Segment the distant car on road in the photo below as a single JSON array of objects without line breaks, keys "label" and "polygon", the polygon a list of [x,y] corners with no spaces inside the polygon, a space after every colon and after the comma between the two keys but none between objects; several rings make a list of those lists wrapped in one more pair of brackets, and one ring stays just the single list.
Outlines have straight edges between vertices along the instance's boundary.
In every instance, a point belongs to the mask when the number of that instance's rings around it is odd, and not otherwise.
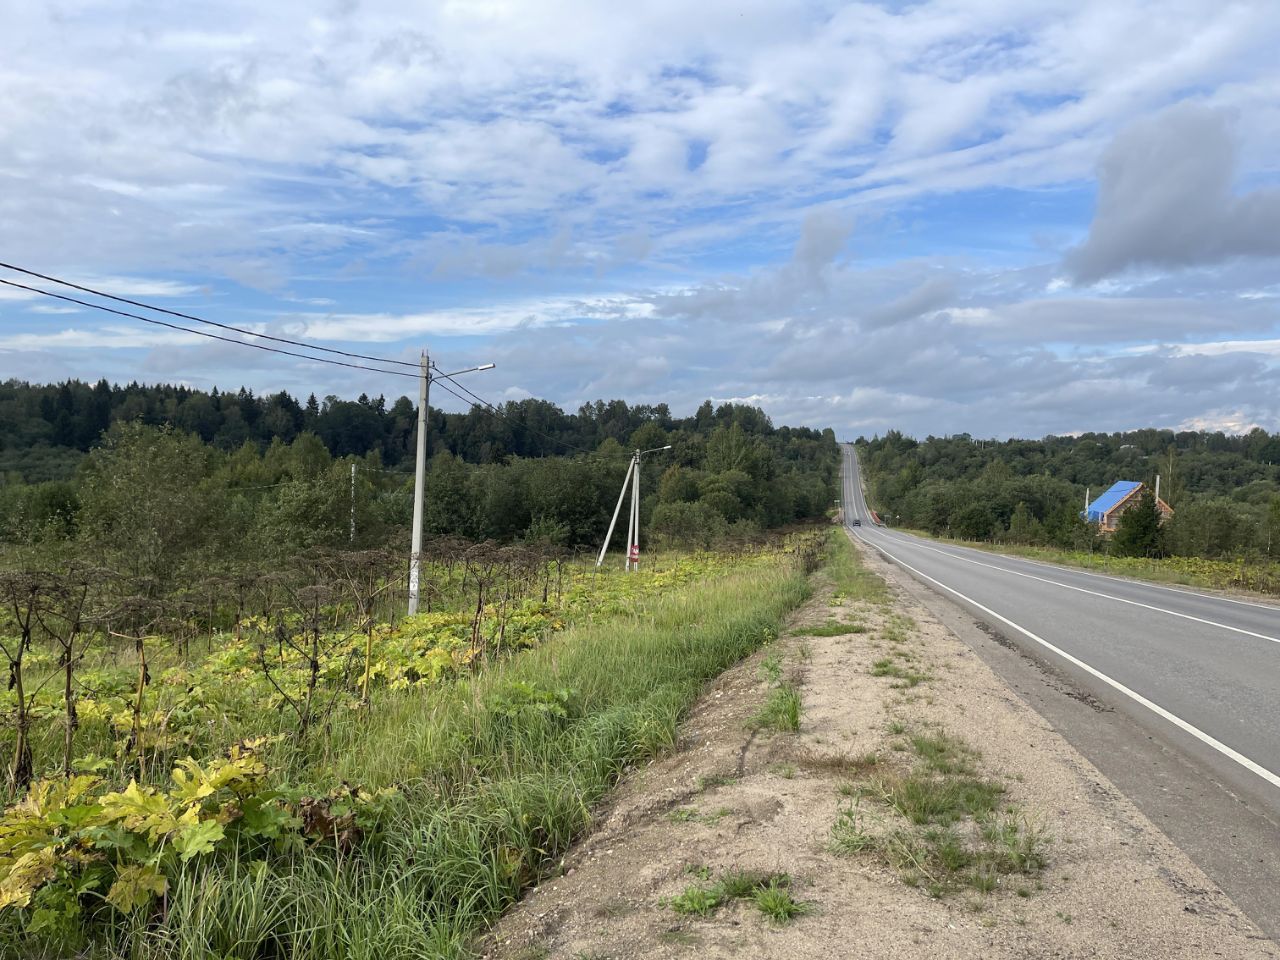
[{"label": "distant car on road", "polygon": [[854,517],[852,523],[855,526],[860,526],[861,522],[860,518]]}]

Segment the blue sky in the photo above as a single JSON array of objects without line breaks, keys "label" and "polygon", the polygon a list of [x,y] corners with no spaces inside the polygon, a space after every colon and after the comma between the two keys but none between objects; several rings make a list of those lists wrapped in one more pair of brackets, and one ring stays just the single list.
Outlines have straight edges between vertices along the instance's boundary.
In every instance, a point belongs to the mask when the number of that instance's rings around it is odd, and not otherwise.
[{"label": "blue sky", "polygon": [[[833,427],[844,437],[896,427],[917,434],[1025,435],[1141,426],[1280,429],[1280,10],[1272,1],[928,0],[918,3],[579,3],[215,1],[199,6],[65,0],[55,5],[0,1],[0,259],[220,321],[371,354],[411,360],[424,345],[446,365],[497,362],[470,385],[490,400],[542,396],[569,408],[603,396],[691,410],[705,398],[757,402],[778,421]],[[138,380],[323,395],[411,393],[409,380],[276,358],[0,289],[0,378]]]}]

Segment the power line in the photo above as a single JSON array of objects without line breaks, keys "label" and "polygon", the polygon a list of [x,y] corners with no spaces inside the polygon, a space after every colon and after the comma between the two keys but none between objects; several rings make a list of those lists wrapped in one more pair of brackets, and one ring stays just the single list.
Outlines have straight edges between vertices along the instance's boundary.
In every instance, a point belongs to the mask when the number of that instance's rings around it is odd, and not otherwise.
[{"label": "power line", "polygon": [[248,336],[322,352],[375,362],[407,366],[416,368],[418,364],[413,362],[361,354],[325,347],[302,341],[266,334],[149,304],[112,294],[90,287],[6,263],[0,261],[0,267],[97,296],[136,307],[215,327]]},{"label": "power line", "polygon": [[418,379],[418,374],[395,370],[389,370],[321,357],[316,357],[265,345],[223,336],[206,331],[196,330],[176,324],[120,310],[9,280],[0,278],[1,284],[89,308],[194,335],[314,362]]},{"label": "power line", "polygon": [[[125,311],[10,280],[0,278],[0,284],[84,307],[198,336],[318,363],[418,379],[421,374],[383,369],[321,357],[317,357],[212,333]],[[300,347],[305,349],[376,362],[418,368],[418,363],[355,353],[257,332],[115,295],[93,288],[0,261],[0,267],[117,302],[203,324],[247,336]],[[495,405],[476,394],[451,376],[439,372],[438,368],[432,378],[441,388],[457,399],[481,408],[491,415],[515,425],[548,441],[589,457],[593,456],[604,460],[594,452],[543,432],[511,416]],[[462,395],[444,384],[447,379],[467,395]]]}]

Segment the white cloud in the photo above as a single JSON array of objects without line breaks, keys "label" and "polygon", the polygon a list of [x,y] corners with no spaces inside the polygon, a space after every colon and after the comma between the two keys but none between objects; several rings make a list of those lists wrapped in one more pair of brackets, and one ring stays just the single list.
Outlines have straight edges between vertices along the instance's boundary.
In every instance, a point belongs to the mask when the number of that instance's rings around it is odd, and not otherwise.
[{"label": "white cloud", "polygon": [[423,335],[456,336],[488,335],[519,329],[534,329],[556,325],[570,325],[602,319],[647,316],[652,306],[632,296],[615,295],[601,297],[536,299],[510,303],[497,303],[491,306],[432,311],[409,314],[374,313],[362,314],[293,314],[283,317],[282,330],[291,337],[336,341],[392,342]]},{"label": "white cloud", "polygon": [[22,333],[0,334],[0,351],[28,351],[62,349],[128,349],[149,348],[164,345],[189,345],[192,341],[192,336],[178,332],[154,331],[142,328],[105,326],[88,329],[71,328],[47,333]]},{"label": "white cloud", "polygon": [[[26,259],[127,297],[194,301],[214,319],[271,317],[270,329],[407,357],[428,337],[500,362],[488,383],[493,396],[543,395],[570,406],[605,394],[690,408],[706,396],[756,398],[777,417],[868,431],[896,425],[921,432],[1034,432],[1183,422],[1210,407],[1266,424],[1280,421],[1272,268],[1235,261],[1219,211],[1243,197],[1267,199],[1277,177],[1280,18],[1271,0],[1077,0],[814,4],[517,2],[308,4],[222,0],[183,12],[110,0],[94,5],[13,4],[0,43],[0,228]],[[32,295],[0,287],[0,299],[19,304],[0,321],[8,373],[29,374],[29,351],[50,350],[48,371],[111,372],[320,392],[401,389],[398,379],[314,365],[84,316],[68,331],[19,331]],[[1164,179],[1180,162],[1121,163],[1122,204],[1103,183],[1107,211],[1085,248],[1100,255],[1087,296],[1069,290],[1060,254],[1082,238],[1088,215],[1061,208],[1090,184],[1101,156],[1132,158],[1132,142],[1116,132],[1189,96],[1214,116],[1234,115],[1237,143],[1193,168],[1205,177]],[[1216,183],[1209,216],[1168,184]],[[1237,209],[1227,223],[1269,243],[1268,230]]]},{"label": "white cloud", "polygon": [[270,256],[388,244],[347,222],[373,209],[394,219],[422,216],[505,234],[514,225],[566,214],[602,235],[644,227],[660,243],[701,212],[749,231],[761,218],[789,220],[814,198],[842,194],[871,199],[988,185],[1046,185],[1087,176],[1107,133],[1191,88],[1214,88],[1217,101],[1255,112],[1266,109],[1255,91],[1274,86],[1280,29],[1270,3],[1252,0],[1222,6],[1211,0],[957,4],[935,0],[895,10],[864,2],[819,11],[803,4],[687,3],[664,0],[623,8],[592,3],[405,6],[390,0],[318,8],[292,0],[270,5],[224,0],[174,22],[165,6],[119,15],[119,0],[89,9],[18,5],[0,42],[0,93],[10,107],[0,119],[0,222],[34,238],[30,255],[48,262],[62,241],[102,262]]}]

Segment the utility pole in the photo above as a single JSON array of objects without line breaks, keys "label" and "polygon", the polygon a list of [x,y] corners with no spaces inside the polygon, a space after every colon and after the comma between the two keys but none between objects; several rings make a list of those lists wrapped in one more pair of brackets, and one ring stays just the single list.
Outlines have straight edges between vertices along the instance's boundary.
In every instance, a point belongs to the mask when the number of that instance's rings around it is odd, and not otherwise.
[{"label": "utility pole", "polygon": [[424,348],[420,360],[420,379],[413,521],[411,547],[408,614],[413,615],[417,613],[419,605],[422,542],[425,501],[425,481],[429,400],[429,389],[431,381],[436,378],[449,379],[465,373],[493,369],[496,364],[488,363],[448,373],[439,372],[430,361],[428,353]]},{"label": "utility pole", "polygon": [[[596,568],[601,566],[618,519],[629,486],[631,482],[632,474],[636,467],[636,458],[633,453],[624,477],[619,497],[603,544],[597,558]],[[628,543],[630,540],[630,517],[629,519]]]},{"label": "utility pole", "polygon": [[632,474],[633,481],[632,492],[632,515],[631,534],[628,539],[629,547],[627,565],[627,570],[639,570],[639,527],[640,523],[639,510],[639,502],[640,465],[641,451],[637,449],[635,453],[636,467]]},{"label": "utility pole", "polygon": [[631,489],[632,500],[629,510],[625,571],[639,570],[639,558],[640,496],[639,489],[641,458],[646,454],[672,449],[672,445],[667,445],[647,450],[636,450],[633,454],[623,481],[619,497],[604,541],[597,558],[596,568],[601,566],[608,549],[609,544],[629,488]]},{"label": "utility pole", "polygon": [[425,479],[429,389],[431,377],[429,355],[424,348],[420,358],[420,380],[415,472],[415,483],[410,565],[408,614],[412,616],[418,612],[421,563],[422,536],[425,499]]},{"label": "utility pole", "polygon": [[351,466],[350,493],[350,532],[349,539],[354,544],[356,529],[356,521],[355,516],[356,512],[355,497],[356,463],[353,459]]}]

